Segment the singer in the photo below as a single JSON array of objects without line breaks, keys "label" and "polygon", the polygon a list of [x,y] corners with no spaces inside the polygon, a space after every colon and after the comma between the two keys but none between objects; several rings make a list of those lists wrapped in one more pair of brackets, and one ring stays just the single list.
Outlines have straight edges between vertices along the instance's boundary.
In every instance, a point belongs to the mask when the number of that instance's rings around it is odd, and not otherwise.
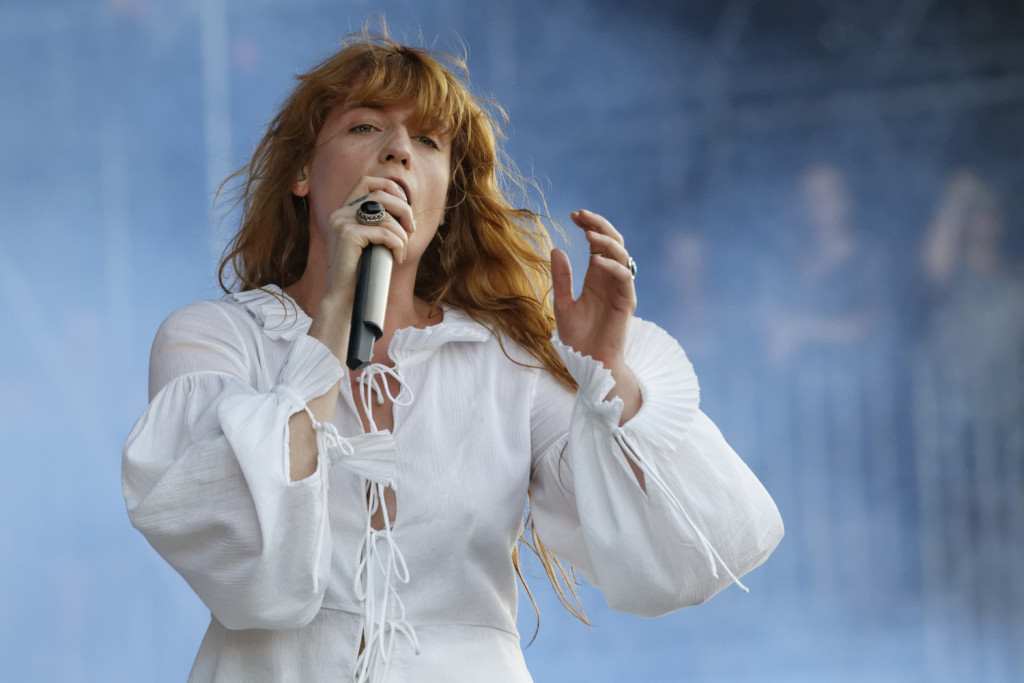
[{"label": "singer", "polygon": [[[237,179],[241,224],[220,265],[224,299],[190,304],[170,315],[158,332],[152,349],[149,405],[128,438],[123,455],[123,491],[131,522],[208,605],[212,619],[191,671],[190,681],[530,682],[516,629],[518,553],[524,534],[539,554],[564,605],[585,620],[563,562],[587,578],[617,610],[650,617],[704,601],[765,560],[783,535],[783,525],[772,499],[699,408],[697,379],[682,349],[661,329],[634,317],[636,267],[617,228],[586,209],[570,214],[592,252],[579,298],[574,298],[568,257],[551,244],[540,215],[518,205],[509,190],[527,185],[500,153],[501,108],[472,96],[461,60],[394,43],[384,31],[351,35],[341,50],[303,75]],[[386,296],[383,325],[368,364],[352,371],[346,365],[358,281]],[[359,277],[362,254],[383,248],[385,268]]]}]

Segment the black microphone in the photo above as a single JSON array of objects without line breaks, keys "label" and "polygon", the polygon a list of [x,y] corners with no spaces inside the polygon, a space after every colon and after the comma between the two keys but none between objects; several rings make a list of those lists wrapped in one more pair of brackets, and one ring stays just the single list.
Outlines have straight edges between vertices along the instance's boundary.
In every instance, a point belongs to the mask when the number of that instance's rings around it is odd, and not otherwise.
[{"label": "black microphone", "polygon": [[364,247],[359,262],[348,349],[347,364],[350,369],[356,370],[370,364],[374,342],[382,336],[393,261],[393,255],[390,249],[382,245],[375,244]]},{"label": "black microphone", "polygon": [[347,357],[347,366],[353,370],[361,369],[370,363],[374,343],[382,336],[393,262],[393,252],[384,245],[372,244],[365,247],[359,259]]}]

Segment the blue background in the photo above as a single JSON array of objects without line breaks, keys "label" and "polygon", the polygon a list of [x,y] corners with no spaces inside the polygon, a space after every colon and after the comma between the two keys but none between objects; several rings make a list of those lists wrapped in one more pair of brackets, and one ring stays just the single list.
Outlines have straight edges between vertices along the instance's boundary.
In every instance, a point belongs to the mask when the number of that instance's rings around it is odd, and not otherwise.
[{"label": "blue background", "polygon": [[[1024,125],[1024,10],[1014,2],[718,2],[491,1],[193,0],[0,0],[0,437],[4,466],[0,484],[0,657],[6,681],[183,681],[209,616],[185,584],[129,525],[119,489],[120,447],[146,403],[148,347],[162,318],[187,301],[219,296],[215,265],[235,223],[212,208],[216,187],[245,160],[294,80],[376,12],[384,14],[395,37],[446,51],[466,49],[475,91],[500,101],[511,117],[507,148],[522,170],[540,181],[553,217],[565,226],[578,270],[587,252],[567,216],[585,206],[615,221],[640,264],[638,312],[681,338],[702,378],[704,407],[778,500],[789,531],[775,556],[746,579],[751,595],[731,587],[706,605],[652,620],[613,614],[594,590],[581,588],[594,627],[577,623],[559,607],[536,564],[526,567],[542,614],[538,639],[524,652],[539,681],[1021,681],[1024,458],[1019,292]],[[1005,311],[966,331],[976,341],[1002,339],[995,389],[979,398],[919,368],[937,338],[919,271],[920,249],[951,172],[978,168],[1002,207],[1006,287],[983,291],[978,303]],[[868,264],[827,296],[791,280],[807,235],[798,231],[800,173],[821,160],[843,170]],[[782,360],[769,352],[773,304],[827,316],[877,285],[871,333],[848,342],[800,345]],[[962,406],[958,415],[1001,415],[998,425],[971,423],[946,439],[936,395]],[[524,597],[519,624],[527,641],[536,621]],[[987,356],[985,343],[951,357]]]}]

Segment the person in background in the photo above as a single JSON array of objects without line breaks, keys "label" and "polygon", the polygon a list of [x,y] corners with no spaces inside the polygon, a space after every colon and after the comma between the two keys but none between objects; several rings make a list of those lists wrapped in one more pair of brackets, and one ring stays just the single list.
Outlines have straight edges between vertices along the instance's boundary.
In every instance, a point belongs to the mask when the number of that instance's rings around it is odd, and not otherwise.
[{"label": "person in background", "polygon": [[[1015,587],[1024,564],[1024,482],[1021,466],[1024,461],[1024,281],[1007,243],[1007,222],[1002,200],[985,176],[973,168],[959,168],[951,173],[920,244],[919,267],[923,318],[913,355],[914,437],[920,502],[922,570],[927,596],[938,620],[952,614],[955,627],[944,644],[951,661],[972,663],[973,658],[1007,654],[1019,665],[1021,628],[1008,627],[1024,606],[1024,591]],[[968,627],[978,638],[963,636]]]},{"label": "person in background", "polygon": [[822,162],[809,165],[803,170],[798,181],[800,232],[795,260],[784,265],[784,293],[775,306],[763,316],[768,356],[772,363],[783,366],[808,354],[846,355],[866,342],[879,325],[882,299],[881,254],[867,243],[856,224],[854,205],[845,175],[835,164]]},{"label": "person in background", "polygon": [[994,190],[977,171],[962,167],[951,174],[944,194],[926,231],[921,252],[921,267],[926,283],[935,295],[940,295],[971,278],[992,281],[1004,279],[1011,274],[1003,243],[1006,233],[1003,213],[1000,202]]},{"label": "person in background", "polygon": [[902,580],[896,558],[904,544],[903,525],[890,523],[911,514],[901,495],[908,474],[901,454],[896,419],[897,390],[890,318],[893,296],[882,238],[867,229],[863,205],[857,202],[848,171],[834,161],[819,161],[803,166],[795,176],[792,227],[779,229],[781,248],[758,295],[765,361],[759,389],[764,397],[763,421],[772,437],[787,444],[786,483],[793,488],[787,498],[799,512],[788,515],[797,543],[792,569],[785,577],[797,577],[799,588],[829,599],[851,600],[863,605],[895,595]]},{"label": "person in background", "polygon": [[925,316],[923,342],[933,356],[945,356],[946,374],[958,386],[957,393],[971,390],[974,385],[1004,375],[1024,347],[1024,283],[1012,263],[1006,248],[1006,227],[1002,205],[995,191],[982,175],[973,169],[961,168],[952,173],[922,242],[920,256]]}]

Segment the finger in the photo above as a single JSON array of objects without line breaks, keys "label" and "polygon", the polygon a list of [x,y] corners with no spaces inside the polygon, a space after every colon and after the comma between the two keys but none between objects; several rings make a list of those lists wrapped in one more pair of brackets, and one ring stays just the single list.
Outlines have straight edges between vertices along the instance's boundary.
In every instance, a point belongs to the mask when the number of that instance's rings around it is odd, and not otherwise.
[{"label": "finger", "polygon": [[372,176],[365,176],[360,184],[352,190],[352,195],[358,195],[360,196],[350,197],[347,202],[349,206],[355,207],[367,200],[370,193],[376,191],[384,192],[408,204],[409,199],[404,189],[401,185],[391,179]]},{"label": "finger", "polygon": [[345,204],[354,213],[364,201],[377,201],[382,205],[387,213],[395,217],[407,233],[412,234],[416,229],[416,222],[406,193],[402,186],[393,180],[371,176],[366,176],[353,190]]},{"label": "finger", "polygon": [[407,238],[402,229],[398,226],[396,221],[392,221],[392,225],[388,225],[383,222],[374,226],[370,226],[365,232],[368,242],[383,245],[390,249],[399,263],[404,262],[407,245]]},{"label": "finger", "polygon": [[551,253],[552,295],[552,300],[556,321],[560,320],[573,302],[572,280],[571,265],[568,257],[565,252],[559,249],[554,249]]},{"label": "finger", "polygon": [[599,254],[617,261],[622,264],[628,267],[629,255],[623,244],[622,244],[610,236],[594,231],[586,231],[585,235],[590,247],[590,251],[592,255]]},{"label": "finger", "polygon": [[602,216],[593,212],[583,209],[570,213],[571,218],[577,225],[585,230],[593,230],[611,237],[620,243],[624,243],[624,238],[609,221]]},{"label": "finger", "polygon": [[[596,254],[591,257],[588,272],[588,277],[584,284],[584,288],[596,295],[600,295],[601,299],[610,303],[613,308],[634,312],[636,305],[635,283],[628,268],[617,261],[600,255]],[[592,273],[607,276],[607,279],[590,277]],[[619,299],[609,298],[608,294],[618,294]]]},{"label": "finger", "polygon": [[344,207],[332,213],[329,219],[332,230],[341,238],[350,242],[359,250],[370,244],[382,244],[390,249],[399,263],[404,262],[406,249],[409,236],[401,224],[391,214],[386,214],[383,220],[376,224],[365,224],[355,219],[348,207]]},{"label": "finger", "polygon": [[404,201],[395,197],[391,194],[380,190],[369,193],[369,201],[377,201],[382,204],[388,216],[392,217],[405,232],[410,235],[415,232],[416,228],[415,219],[411,207]]},{"label": "finger", "polygon": [[628,284],[630,289],[633,289],[634,281],[629,268],[618,261],[600,254],[592,254],[588,269],[601,271],[608,274],[621,284]]},{"label": "finger", "polygon": [[392,250],[397,263],[404,263],[406,259],[406,255],[409,239],[409,233],[403,224],[395,217],[388,213],[384,220],[375,226],[384,230],[386,234],[382,237],[388,241],[382,243]]}]

